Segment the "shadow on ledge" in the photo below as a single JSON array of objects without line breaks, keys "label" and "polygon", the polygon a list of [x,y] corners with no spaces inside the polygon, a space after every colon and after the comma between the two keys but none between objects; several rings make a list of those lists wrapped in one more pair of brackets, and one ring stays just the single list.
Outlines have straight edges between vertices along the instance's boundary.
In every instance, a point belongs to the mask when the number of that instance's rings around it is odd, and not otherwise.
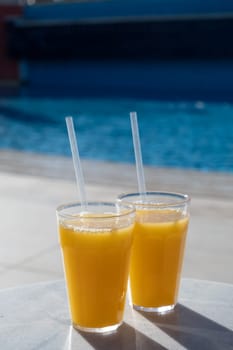
[{"label": "shadow on ledge", "polygon": [[173,312],[165,314],[159,314],[144,312],[139,312],[140,314],[151,322],[176,341],[189,350],[218,350],[222,349],[227,350],[233,349],[233,332],[225,327],[194,311],[180,304],[178,304]]}]

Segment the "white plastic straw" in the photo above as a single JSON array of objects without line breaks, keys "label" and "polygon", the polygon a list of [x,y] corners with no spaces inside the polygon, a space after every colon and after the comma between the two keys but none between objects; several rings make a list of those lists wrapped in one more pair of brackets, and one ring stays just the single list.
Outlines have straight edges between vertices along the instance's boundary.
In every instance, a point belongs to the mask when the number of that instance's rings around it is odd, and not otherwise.
[{"label": "white plastic straw", "polygon": [[135,112],[130,112],[131,127],[133,140],[134,149],[136,165],[137,175],[138,186],[139,192],[140,194],[144,194],[146,193],[146,189],[144,173],[142,158],[140,140],[137,118],[137,113]]},{"label": "white plastic straw", "polygon": [[72,155],[73,163],[75,174],[77,185],[79,190],[81,206],[84,208],[87,206],[87,201],[86,197],[85,186],[82,168],[80,158],[77,142],[74,128],[73,119],[71,116],[65,118],[67,127],[70,144]]}]

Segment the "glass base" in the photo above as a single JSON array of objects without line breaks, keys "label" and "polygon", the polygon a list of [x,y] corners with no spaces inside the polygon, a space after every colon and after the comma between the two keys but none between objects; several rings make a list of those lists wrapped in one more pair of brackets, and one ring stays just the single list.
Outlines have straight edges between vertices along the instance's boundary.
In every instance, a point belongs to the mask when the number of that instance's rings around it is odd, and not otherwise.
[{"label": "glass base", "polygon": [[146,307],[140,306],[133,304],[133,308],[136,310],[146,312],[162,313],[166,313],[173,310],[175,306],[175,304],[166,306],[156,307]]},{"label": "glass base", "polygon": [[83,327],[78,325],[74,323],[72,325],[75,329],[80,331],[94,333],[110,333],[114,332],[121,326],[122,322],[117,324],[104,327],[97,328]]}]

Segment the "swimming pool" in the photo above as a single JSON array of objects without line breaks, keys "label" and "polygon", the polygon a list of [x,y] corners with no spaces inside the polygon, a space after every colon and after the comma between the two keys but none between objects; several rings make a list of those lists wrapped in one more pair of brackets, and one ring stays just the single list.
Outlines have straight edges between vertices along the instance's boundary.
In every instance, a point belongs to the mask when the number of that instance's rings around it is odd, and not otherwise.
[{"label": "swimming pool", "polygon": [[51,98],[37,98],[22,97],[18,98],[0,98],[0,149],[13,149],[51,154],[70,156],[70,150],[64,118],[68,115],[73,115],[77,133],[81,157],[90,159],[134,163],[134,158],[130,127],[129,112],[133,110],[137,111],[140,131],[144,164],[158,166],[198,169],[204,171],[233,171],[233,105],[228,103],[180,102],[162,102],[150,100],[143,100],[111,98],[67,98],[63,99]]}]

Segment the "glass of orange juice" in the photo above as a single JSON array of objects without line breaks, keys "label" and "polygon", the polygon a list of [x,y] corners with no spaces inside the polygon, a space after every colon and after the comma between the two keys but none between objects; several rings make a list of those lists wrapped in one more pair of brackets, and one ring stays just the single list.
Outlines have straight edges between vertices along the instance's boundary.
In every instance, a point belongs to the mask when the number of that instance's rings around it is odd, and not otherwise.
[{"label": "glass of orange juice", "polygon": [[129,270],[130,257],[133,235],[133,231],[135,216],[135,210],[133,206],[120,203],[100,202],[88,202],[84,209],[80,203],[75,203],[59,206],[57,212],[59,235],[63,258],[70,312],[73,326],[79,330],[93,332],[107,332],[116,330],[122,322],[126,295]]},{"label": "glass of orange juice", "polygon": [[138,310],[153,312],[165,312],[173,309],[177,301],[179,287],[184,253],[185,243],[189,220],[189,207],[190,199],[188,195],[174,193],[160,192],[148,192],[143,194],[135,193],[123,194],[119,196],[120,203],[129,204],[134,204],[136,211],[136,217],[134,229],[134,237],[132,249],[130,268],[130,280],[131,300],[134,308]]}]

